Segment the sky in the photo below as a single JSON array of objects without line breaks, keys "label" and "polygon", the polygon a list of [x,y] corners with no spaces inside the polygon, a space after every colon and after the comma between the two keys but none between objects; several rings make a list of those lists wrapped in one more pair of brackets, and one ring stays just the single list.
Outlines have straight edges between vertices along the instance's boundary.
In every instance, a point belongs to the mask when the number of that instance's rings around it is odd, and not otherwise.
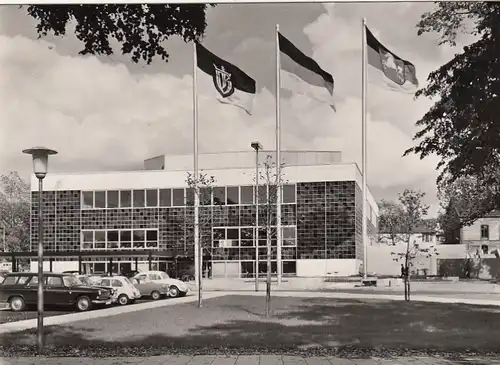
[{"label": "sky", "polygon": [[[171,59],[166,63],[158,59],[149,65],[133,63],[120,53],[101,57],[77,55],[82,46],[70,30],[66,37],[37,39],[34,19],[28,16],[25,9],[3,4],[0,8],[0,122],[1,143],[0,174],[16,171],[27,178],[32,169],[29,158],[20,151],[39,144],[55,149],[60,153],[50,159],[50,172],[86,172],[142,169],[144,159],[162,154],[192,153],[192,46],[175,37],[165,43]],[[203,44],[215,54],[235,64],[256,80],[258,88],[252,117],[238,108],[218,103],[199,90],[199,153],[247,150],[251,140],[259,140],[265,147],[274,148],[275,104],[275,54],[274,49],[275,25],[279,23],[281,32],[305,53],[313,57],[335,79],[336,114],[327,105],[285,91],[281,92],[282,150],[341,150],[343,162],[361,162],[361,18],[366,17],[369,29],[387,48],[415,65],[421,87],[425,85],[429,73],[448,61],[472,40],[466,36],[459,38],[457,47],[437,46],[437,34],[417,35],[415,26],[421,15],[435,6],[431,3],[393,3],[227,4],[208,9],[207,30]],[[432,101],[388,90],[373,74],[369,66],[368,105],[368,184],[376,199],[394,199],[406,188],[424,191],[433,216],[438,208],[436,197],[436,157],[421,160],[416,156],[402,157],[403,152],[414,144],[415,123],[433,105]]]}]

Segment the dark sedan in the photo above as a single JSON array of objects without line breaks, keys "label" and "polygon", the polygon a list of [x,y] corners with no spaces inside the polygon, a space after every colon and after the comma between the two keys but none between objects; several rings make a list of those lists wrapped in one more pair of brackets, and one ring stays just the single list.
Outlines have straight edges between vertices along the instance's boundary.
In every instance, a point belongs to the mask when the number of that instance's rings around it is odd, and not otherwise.
[{"label": "dark sedan", "polygon": [[[90,309],[94,305],[110,305],[112,302],[111,292],[108,290],[85,285],[72,275],[66,274],[48,273],[44,273],[44,301],[46,306],[75,306],[80,311],[85,311]],[[27,305],[35,305],[37,301],[38,273],[9,273],[0,287],[0,303],[8,303],[12,311],[23,311]]]}]

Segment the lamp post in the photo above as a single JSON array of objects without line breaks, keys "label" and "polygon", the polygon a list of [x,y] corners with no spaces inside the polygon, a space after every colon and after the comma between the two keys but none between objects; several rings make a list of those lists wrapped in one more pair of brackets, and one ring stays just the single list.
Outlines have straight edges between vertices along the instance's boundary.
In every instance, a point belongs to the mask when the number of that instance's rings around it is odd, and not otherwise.
[{"label": "lamp post", "polygon": [[258,191],[259,185],[259,152],[263,147],[261,143],[257,141],[251,142],[251,147],[255,150],[256,154],[255,155],[256,167],[255,190],[255,195],[254,193],[255,198],[256,214],[255,227],[254,238],[256,254],[255,267],[255,292],[259,291],[259,247],[258,243],[259,225],[259,195]]},{"label": "lamp post", "polygon": [[44,342],[43,331],[43,321],[44,303],[43,292],[44,288],[43,279],[43,225],[42,204],[43,180],[47,174],[48,164],[48,156],[51,155],[57,154],[56,151],[42,147],[36,147],[21,151],[32,156],[33,164],[33,171],[39,182],[38,209],[38,279],[37,302],[37,346],[38,354],[41,355],[43,351]]}]

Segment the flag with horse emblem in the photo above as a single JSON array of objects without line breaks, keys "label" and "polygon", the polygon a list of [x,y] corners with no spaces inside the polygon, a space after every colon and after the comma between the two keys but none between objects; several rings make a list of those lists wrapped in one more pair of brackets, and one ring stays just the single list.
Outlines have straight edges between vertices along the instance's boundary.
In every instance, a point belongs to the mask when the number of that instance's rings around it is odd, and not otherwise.
[{"label": "flag with horse emblem", "polygon": [[377,40],[367,27],[365,27],[366,32],[367,50],[367,54],[368,64],[369,64],[383,73],[386,85],[393,90],[414,93],[418,87],[418,80],[416,74],[416,70],[414,65],[408,61],[402,59],[392,52],[390,51]]},{"label": "flag with horse emblem", "polygon": [[252,114],[253,103],[256,90],[256,81],[238,67],[222,59],[214,54],[197,42],[196,45],[196,51],[197,67],[207,76],[211,77],[214,88],[216,92],[215,98],[222,103],[229,104],[242,108],[249,114]]}]

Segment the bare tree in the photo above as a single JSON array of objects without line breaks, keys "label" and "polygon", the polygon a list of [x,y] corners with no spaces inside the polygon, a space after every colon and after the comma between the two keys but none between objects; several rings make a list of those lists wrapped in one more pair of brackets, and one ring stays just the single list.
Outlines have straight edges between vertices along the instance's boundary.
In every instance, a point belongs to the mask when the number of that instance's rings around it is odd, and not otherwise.
[{"label": "bare tree", "polygon": [[414,238],[416,233],[416,228],[424,226],[426,223],[424,218],[427,214],[429,207],[423,203],[425,193],[407,189],[404,192],[399,194],[399,207],[401,214],[399,239],[406,244],[406,248],[404,252],[390,252],[395,256],[394,260],[399,262],[403,260],[404,264],[405,272],[403,276],[405,289],[405,300],[410,301],[410,280],[411,272],[410,267],[414,266],[414,262],[417,257],[429,257],[433,255],[438,255],[437,251],[434,246],[422,247],[418,244]]},{"label": "bare tree", "polygon": [[[261,229],[260,225],[263,224],[262,228],[266,235],[267,257],[266,299],[266,317],[270,317],[271,313],[271,279],[272,275],[271,264],[272,253],[276,253],[277,247],[273,247],[272,242],[272,238],[277,236],[277,207],[278,187],[280,180],[282,184],[286,183],[283,179],[283,172],[280,179],[276,172],[276,164],[273,160],[272,156],[267,155],[265,161],[262,163],[263,169],[259,170],[259,179],[263,182],[259,186],[259,202],[263,203],[259,205],[259,209],[262,214],[263,219],[259,224],[257,232]],[[256,262],[256,275],[258,275],[258,262]],[[284,167],[283,162],[281,167]]]},{"label": "bare tree", "polygon": [[22,179],[17,172],[12,172],[7,175],[0,176],[0,238],[2,241],[2,251],[28,251],[30,243],[29,235],[30,235],[30,184]]}]

